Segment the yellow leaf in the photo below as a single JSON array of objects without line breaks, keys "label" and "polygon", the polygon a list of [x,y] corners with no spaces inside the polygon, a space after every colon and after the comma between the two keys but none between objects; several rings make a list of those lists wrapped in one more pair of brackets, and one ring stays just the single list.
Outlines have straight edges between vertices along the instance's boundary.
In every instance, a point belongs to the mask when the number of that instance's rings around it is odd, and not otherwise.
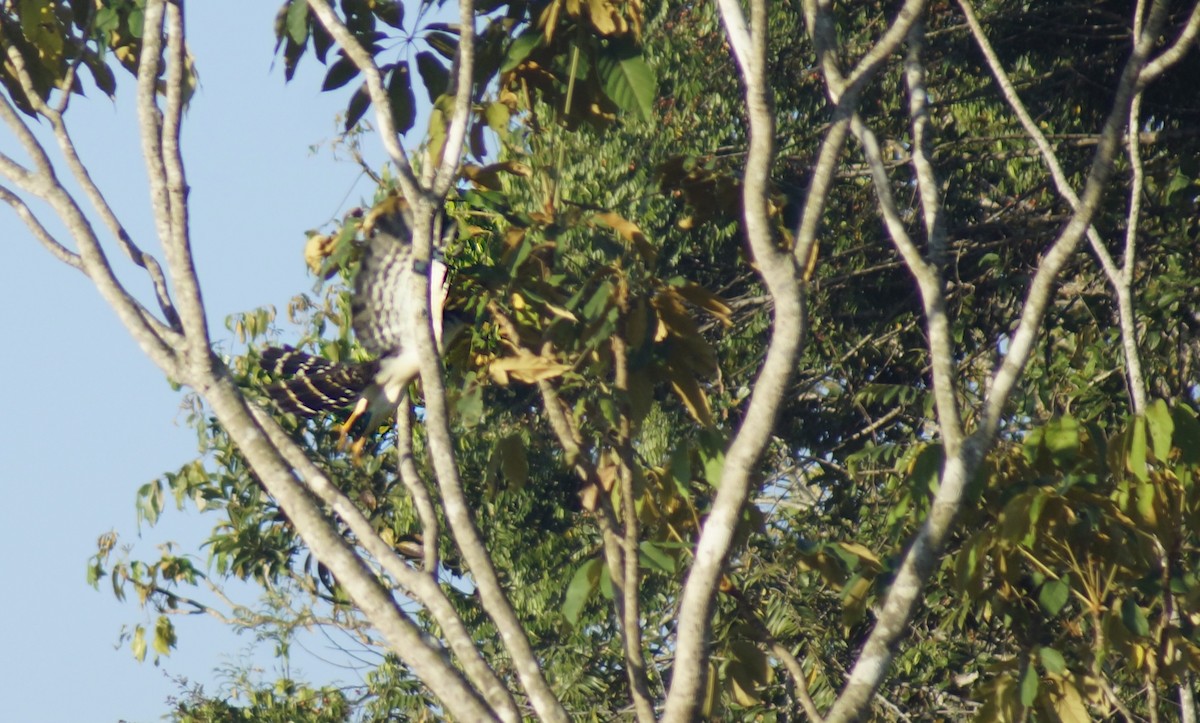
[{"label": "yellow leaf", "polygon": [[546,309],[554,315],[560,318],[574,322],[578,322],[578,318],[573,313],[566,309],[545,301],[544,305]]},{"label": "yellow leaf", "polygon": [[713,422],[711,408],[706,395],[695,377],[682,370],[673,368],[668,371],[672,388],[684,404],[690,414],[696,421],[705,426],[711,426]]},{"label": "yellow leaf", "polygon": [[544,36],[547,44],[550,44],[557,26],[559,15],[562,9],[562,0],[554,0],[543,11],[539,17],[538,27],[542,30]]},{"label": "yellow leaf", "polygon": [[878,558],[870,549],[859,543],[853,542],[838,542],[837,544],[844,550],[862,561],[870,562],[875,569],[881,569],[881,563]]},{"label": "yellow leaf", "polygon": [[731,309],[717,296],[704,287],[693,282],[689,282],[675,290],[690,303],[706,311],[726,326],[731,326]]},{"label": "yellow leaf", "polygon": [[591,217],[596,221],[615,230],[621,238],[633,245],[636,250],[646,263],[652,263],[656,257],[657,252],[637,225],[617,214],[612,212],[604,212]]},{"label": "yellow leaf", "polygon": [[507,161],[484,166],[472,165],[464,165],[461,172],[462,176],[478,186],[492,190],[500,190],[501,186],[500,176],[506,174],[522,177],[529,177],[533,171],[526,165],[516,161]]},{"label": "yellow leaf", "polygon": [[315,275],[320,273],[325,259],[332,253],[334,244],[330,236],[322,234],[312,234],[306,243],[304,250],[305,262],[311,273]]},{"label": "yellow leaf", "polygon": [[1092,719],[1078,690],[1071,680],[1049,673],[1048,677],[1054,684],[1054,688],[1050,692],[1052,703],[1057,720],[1063,723],[1090,723]]},{"label": "yellow leaf", "polygon": [[489,371],[495,380],[502,385],[507,384],[509,376],[524,382],[531,383],[555,378],[570,370],[572,366],[527,353],[516,357],[507,357],[493,361],[489,367]]},{"label": "yellow leaf", "polygon": [[589,17],[594,28],[602,35],[610,35],[617,31],[619,23],[621,19],[616,9],[605,0],[588,0]]}]

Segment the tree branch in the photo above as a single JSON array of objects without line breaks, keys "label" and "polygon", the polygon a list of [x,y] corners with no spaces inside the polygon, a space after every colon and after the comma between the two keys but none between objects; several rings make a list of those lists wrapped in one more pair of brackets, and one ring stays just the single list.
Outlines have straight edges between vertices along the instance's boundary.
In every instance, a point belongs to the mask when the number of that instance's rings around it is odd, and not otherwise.
[{"label": "tree branch", "polygon": [[[329,568],[357,606],[387,640],[390,647],[430,689],[451,714],[463,720],[489,720],[493,711],[440,651],[431,646],[413,622],[401,611],[393,598],[292,475],[291,464],[302,470],[310,489],[329,504],[391,575],[400,570],[388,560],[397,556],[390,549],[380,550],[381,541],[368,526],[365,538],[358,531],[365,518],[350,502],[331,495],[332,484],[309,462],[303,452],[295,455],[294,443],[262,412],[255,412],[228,378],[212,376],[193,384],[243,454],[265,489],[273,496],[316,558]],[[408,571],[400,576],[427,581],[431,579],[399,563]]]},{"label": "tree branch", "polygon": [[[746,47],[745,20],[737,0],[717,0],[730,45],[734,47],[744,81],[750,129],[743,183],[743,220],[753,259],[774,302],[774,327],[764,362],[753,388],[745,417],[727,452],[716,497],[697,543],[694,560],[683,589],[677,624],[675,663],[663,720],[677,722],[696,720],[709,657],[707,647],[716,589],[731,550],[735,528],[750,492],[753,471],[770,438],[780,404],[804,340],[806,327],[803,281],[793,256],[775,250],[768,209],[770,167],[774,156],[774,124],[765,77],[768,26],[765,0],[751,0],[750,45]],[[821,207],[810,198],[809,207]]]},{"label": "tree branch", "polygon": [[856,719],[863,714],[884,677],[899,642],[905,633],[929,575],[933,570],[962,503],[966,483],[974,475],[998,432],[1001,414],[1024,367],[1049,302],[1055,278],[1089,227],[1112,169],[1112,162],[1140,71],[1144,65],[1165,12],[1165,1],[1156,0],[1146,27],[1122,73],[1113,107],[1105,122],[1079,207],[1047,252],[1032,281],[1017,329],[1009,341],[1009,350],[994,377],[984,401],[984,415],[978,430],[960,446],[958,453],[948,457],[929,514],[900,563],[896,577],[881,606],[876,623],[852,669],[844,689],[825,719],[831,723]]},{"label": "tree branch", "polygon": [[623,602],[620,612],[620,623],[625,646],[625,659],[637,718],[642,723],[652,723],[656,718],[649,688],[646,666],[642,648],[639,595],[640,582],[639,565],[639,528],[633,476],[634,463],[630,423],[628,372],[628,352],[625,341],[615,333],[611,338],[614,367],[614,389],[622,406],[618,428],[616,447],[620,463],[618,476],[624,529],[621,540],[624,567],[620,592]]},{"label": "tree branch", "polygon": [[416,467],[412,449],[412,432],[411,409],[407,392],[402,395],[397,407],[396,416],[396,433],[397,473],[412,497],[421,523],[423,556],[423,567],[426,573],[432,576],[437,576],[439,551],[438,549],[439,525],[431,496]]},{"label": "tree branch", "polygon": [[8,188],[0,186],[0,199],[9,204],[38,240],[55,258],[71,267],[86,273],[79,255],[69,250],[55,239],[21,199]]},{"label": "tree branch", "polygon": [[[181,166],[177,168],[178,117],[164,129],[163,115],[157,104],[158,79],[162,54],[166,0],[150,0],[146,5],[143,35],[137,75],[137,104],[143,151],[150,188],[151,205],[155,218],[157,234],[163,246],[168,268],[178,296],[179,321],[185,334],[186,364],[202,372],[211,369],[212,360],[204,309],[188,247],[185,205]],[[168,85],[181,79],[182,54],[183,29],[181,20],[172,24],[170,41],[178,46],[168,59]],[[174,158],[169,151],[175,149]]]},{"label": "tree branch", "polygon": [[255,407],[248,407],[271,443],[291,468],[297,472],[312,492],[345,522],[360,544],[401,587],[427,608],[471,680],[492,706],[492,710],[504,720],[519,720],[516,706],[509,692],[481,656],[462,620],[437,582],[432,571],[420,573],[412,569],[374,530],[369,520],[354,504],[307,456],[266,413]]},{"label": "tree branch", "polygon": [[[387,92],[383,85],[382,75],[372,56],[358,41],[336,14],[327,0],[307,0],[309,7],[329,34],[364,75],[364,81],[374,109],[380,140],[396,168],[397,182],[404,197],[412,203],[423,195],[406,153],[400,143],[400,137],[395,125]],[[411,218],[406,216],[406,220],[412,228]]]},{"label": "tree branch", "polygon": [[178,378],[179,368],[169,331],[132,296],[127,292],[113,273],[106,256],[88,220],[71,195],[63,188],[43,147],[17,113],[6,96],[0,93],[0,119],[12,130],[18,141],[34,161],[37,171],[29,171],[0,153],[0,172],[24,192],[47,201],[79,245],[78,258],[86,275],[91,278],[100,294],[113,310],[144,353],[170,377]]}]

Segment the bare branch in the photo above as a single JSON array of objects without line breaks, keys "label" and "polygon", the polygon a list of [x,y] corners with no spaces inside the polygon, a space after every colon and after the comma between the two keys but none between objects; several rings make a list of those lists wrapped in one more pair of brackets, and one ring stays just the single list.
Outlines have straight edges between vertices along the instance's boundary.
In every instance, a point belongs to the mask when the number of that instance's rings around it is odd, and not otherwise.
[{"label": "bare branch", "polygon": [[426,573],[437,576],[439,553],[438,549],[439,525],[431,496],[417,469],[413,456],[411,411],[407,391],[401,398],[396,410],[396,446],[398,465],[397,473],[412,497],[421,523],[423,558],[423,566]]},{"label": "bare branch", "polygon": [[741,592],[735,589],[732,594],[736,601],[740,614],[750,625],[771,654],[781,661],[792,677],[796,696],[809,720],[813,723],[823,723],[823,719],[809,693],[806,675],[799,661],[786,646],[779,642]]},{"label": "bare branch", "polygon": [[929,99],[921,53],[924,43],[924,22],[914,22],[908,33],[905,63],[905,77],[909,98],[909,112],[913,137],[912,144],[912,161],[917,180],[931,261],[935,267],[940,267],[944,262],[947,244],[943,207],[936,175],[932,162],[931,148],[932,144],[928,103]]},{"label": "bare branch", "polygon": [[612,335],[611,340],[614,363],[614,388],[623,400],[625,408],[620,416],[617,445],[620,462],[618,478],[619,479],[624,533],[622,539],[624,568],[620,593],[623,601],[620,622],[625,645],[625,656],[636,714],[640,723],[650,723],[656,719],[649,688],[645,661],[642,650],[639,594],[639,528],[633,476],[634,463],[630,424],[628,373],[628,351],[624,340],[618,335]]},{"label": "bare branch", "polygon": [[[428,609],[474,685],[483,692],[494,713],[506,721],[519,720],[516,705],[507,689],[483,659],[459,616],[439,586],[432,571],[419,572],[411,568],[375,532],[370,522],[353,503],[262,410],[250,405],[249,410],[257,424],[277,452],[305,482],[308,488],[346,524],[362,546],[398,584]],[[429,669],[417,668],[413,662],[415,672],[424,679]],[[406,660],[405,649],[392,647],[394,651]],[[337,576],[340,572],[331,566]],[[367,614],[374,624],[375,619]]]},{"label": "bare branch", "polygon": [[464,141],[470,116],[473,97],[475,26],[474,0],[459,0],[459,38],[455,61],[454,108],[442,149],[440,161],[430,158],[427,169],[437,168],[436,177],[427,186],[435,198],[444,198],[458,177]]},{"label": "bare branch", "polygon": [[1200,3],[1196,3],[1192,9],[1187,22],[1177,39],[1155,59],[1147,64],[1142,70],[1139,76],[1139,85],[1144,86],[1152,82],[1172,66],[1177,63],[1191,50],[1200,31]]},{"label": "bare branch", "polygon": [[[750,135],[743,180],[743,220],[754,260],[774,303],[774,328],[763,365],[758,375],[742,425],[727,450],[718,491],[696,546],[694,561],[683,590],[678,618],[675,663],[664,716],[665,721],[690,721],[696,719],[708,660],[707,644],[717,586],[730,553],[735,527],[750,493],[752,473],[767,444],[805,336],[806,324],[803,282],[793,256],[774,249],[768,208],[769,174],[774,155],[774,120],[770,107],[764,71],[768,29],[765,0],[751,0],[750,46],[736,50],[745,86]],[[717,0],[731,45],[744,44],[746,38],[738,33],[745,22],[739,4],[733,0]],[[809,206],[823,206],[810,200]]]},{"label": "bare branch", "polygon": [[1079,207],[1044,257],[1032,281],[1017,329],[1009,341],[1009,349],[995,376],[985,398],[983,420],[975,433],[960,446],[957,454],[948,455],[929,514],[901,562],[895,578],[877,616],[877,622],[852,669],[844,689],[825,719],[838,722],[857,718],[866,709],[884,677],[898,643],[905,634],[927,579],[933,569],[962,503],[966,482],[972,477],[998,432],[1001,414],[1024,367],[1049,302],[1055,278],[1089,227],[1112,169],[1112,163],[1140,71],[1146,61],[1156,33],[1165,15],[1165,1],[1156,0],[1146,27],[1122,73],[1113,106],[1105,122]]},{"label": "bare branch", "polygon": [[0,186],[0,199],[9,204],[38,240],[55,258],[71,267],[86,273],[79,255],[69,250],[55,239],[20,198],[7,188]]},{"label": "bare branch", "polygon": [[862,144],[869,165],[884,221],[890,237],[916,281],[921,294],[928,326],[931,367],[935,398],[942,435],[948,454],[954,454],[963,439],[961,418],[954,385],[956,375],[953,344],[946,308],[941,273],[938,267],[926,262],[907,233],[895,200],[876,138],[856,114],[851,121],[852,131]]},{"label": "bare branch", "polygon": [[493,711],[440,651],[431,646],[413,622],[400,609],[393,598],[337,530],[292,473],[290,464],[302,470],[310,489],[330,505],[390,573],[432,582],[429,577],[406,567],[406,574],[387,561],[395,552],[378,549],[381,542],[368,525],[365,539],[359,532],[366,518],[347,499],[330,494],[335,488],[276,425],[261,411],[256,412],[227,378],[210,377],[196,385],[267,491],[273,496],[315,556],[329,568],[364,615],[377,627],[395,653],[411,665],[413,670],[454,716],[466,720],[489,720]]},{"label": "bare branch", "polygon": [[145,28],[151,32],[143,31],[143,53],[139,63],[138,86],[139,116],[143,121],[143,145],[148,134],[158,132],[156,144],[159,149],[156,164],[164,174],[165,186],[157,189],[155,193],[166,193],[167,206],[155,205],[158,226],[166,260],[178,299],[180,322],[187,335],[188,364],[198,371],[212,369],[212,358],[203,301],[191,252],[187,197],[188,189],[179,143],[184,100],[183,96],[186,69],[185,30],[181,0],[170,0],[166,5],[165,31],[167,43],[166,61],[165,107],[160,117],[156,104],[156,97],[149,89],[158,84],[149,76],[158,65],[163,23],[155,18],[161,10],[157,2],[148,2]]},{"label": "bare branch", "polygon": [[111,306],[144,353],[170,377],[178,378],[178,366],[168,329],[127,292],[115,276],[86,216],[59,182],[45,150],[13,107],[5,94],[0,94],[0,119],[11,129],[21,145],[32,158],[38,171],[32,172],[0,154],[0,172],[23,191],[47,201],[79,245],[78,257],[85,273],[91,278],[104,299]]},{"label": "bare branch", "polygon": [[[137,247],[120,223],[80,158],[62,114],[70,94],[68,90],[62,94],[63,102],[54,107],[47,105],[37,92],[22,55],[15,46],[10,46],[6,54],[24,93],[34,110],[50,121],[56,140],[71,172],[126,254],[134,263],[146,270],[152,282],[159,305],[170,328],[163,326],[147,314],[148,324],[155,326],[160,336],[174,347],[179,348],[182,342],[177,315],[169,296],[165,278],[157,260]],[[53,173],[49,159],[43,152],[34,155],[39,166],[45,172]],[[69,89],[73,75],[69,74],[64,86]],[[80,62],[78,58],[70,67],[71,74]]]},{"label": "bare branch", "polygon": [[[996,373],[987,396],[983,428],[979,432],[990,442],[998,428],[1004,407],[1027,360],[1046,308],[1049,302],[1054,281],[1066,260],[1070,257],[1079,238],[1087,232],[1112,169],[1112,161],[1126,120],[1141,68],[1144,64],[1166,13],[1166,3],[1162,0],[1155,0],[1142,34],[1137,40],[1130,58],[1123,70],[1112,109],[1106,119],[1083,192],[1074,206],[1074,212],[1066,227],[1048,250],[1031,283],[1019,324],[1011,338],[1009,351]],[[1073,193],[1065,183],[1059,192],[1069,198]],[[959,0],[965,12],[969,12],[970,0]]]},{"label": "bare branch", "polygon": [[388,96],[383,84],[382,75],[372,56],[358,41],[336,14],[327,0],[308,0],[308,5],[323,26],[363,74],[366,87],[376,114],[376,123],[381,141],[396,168],[398,184],[404,197],[413,202],[423,195],[406,153],[400,143],[400,137],[391,114]]}]

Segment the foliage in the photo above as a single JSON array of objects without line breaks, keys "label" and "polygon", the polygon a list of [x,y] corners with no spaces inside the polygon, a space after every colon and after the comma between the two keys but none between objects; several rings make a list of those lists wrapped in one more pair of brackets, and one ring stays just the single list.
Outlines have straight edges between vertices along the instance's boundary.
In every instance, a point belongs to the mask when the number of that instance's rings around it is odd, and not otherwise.
[{"label": "foliage", "polygon": [[[745,418],[772,325],[773,307],[742,236],[742,195],[749,122],[726,38],[711,5],[517,0],[480,3],[468,146],[471,157],[445,210],[458,231],[445,256],[454,273],[450,307],[471,323],[444,354],[458,464],[488,551],[553,690],[569,711],[603,721],[627,714],[631,689],[619,615],[627,570],[613,568],[611,529],[634,530],[641,646],[656,696],[673,675],[676,608],[734,436]],[[1008,720],[1170,715],[1169,693],[1200,673],[1196,384],[1198,341],[1197,115],[1187,78],[1199,71],[1195,54],[1145,94],[1135,343],[1153,401],[1141,416],[1129,412],[1132,381],[1113,353],[1122,343],[1117,299],[1098,263],[1079,253],[1070,262],[994,445],[968,489],[969,499],[882,692],[877,714]],[[816,707],[827,710],[842,688],[915,532],[927,516],[948,458],[931,388],[926,308],[879,220],[869,169],[852,153],[841,160],[816,250],[802,264],[810,334],[744,508],[714,608],[704,717],[783,719],[802,706],[785,654],[796,657]],[[921,53],[932,98],[933,161],[943,187],[945,298],[955,348],[953,390],[973,427],[1033,275],[1071,212],[995,87],[955,6],[936,1],[927,8]],[[151,562],[115,555],[116,537],[105,538],[88,574],[157,613],[149,648],[163,656],[177,643],[169,614],[214,611],[191,590],[235,577],[265,590],[261,606],[238,608],[230,624],[287,635],[308,623],[339,628],[365,648],[382,648],[369,620],[305,544],[212,411],[194,397],[189,420],[199,435],[201,457],[138,491],[138,519],[155,525],[170,496],[216,516],[206,572],[168,546]],[[1131,41],[1128,3],[990,1],[978,7],[1003,64],[1057,149],[1068,180],[1082,184]],[[798,6],[770,7],[768,68],[779,153],[771,169],[770,210],[774,245],[790,249],[824,134],[834,118]],[[426,97],[432,109],[425,143],[435,159],[447,138],[459,28],[388,0],[342,0],[340,17],[383,72],[396,129],[410,130]],[[41,47],[34,86],[44,102],[83,62],[106,94],[114,87],[104,52],[128,66],[137,55],[139,3],[29,3],[3,14],[5,41],[25,55]],[[424,532],[414,499],[395,472],[404,459],[399,423],[365,431],[360,455],[339,445],[338,418],[280,418],[284,429],[355,504],[385,543],[419,559]],[[362,701],[292,683],[250,694],[248,707],[198,695],[176,706],[177,721],[438,717],[439,703],[390,652],[369,673]],[[355,212],[309,238],[306,260],[319,282],[287,309],[288,341],[334,361],[366,359],[350,332],[349,291],[367,213]],[[912,135],[903,61],[895,58],[864,92],[862,111],[884,142],[892,188],[913,190]],[[322,90],[347,88],[361,72],[302,0],[281,6],[275,30],[287,80],[305,55],[327,66]],[[439,581],[483,656],[506,682],[517,674],[450,536],[441,534]],[[225,361],[242,392],[265,402],[261,349],[280,340],[273,310],[260,309],[229,320],[250,352]],[[885,4],[857,3],[835,9],[845,62],[873,44]],[[1131,221],[1127,205],[1112,201],[1092,221],[1101,239],[1119,239]],[[365,80],[349,97],[344,123],[350,132],[371,108]],[[0,77],[14,103],[29,114],[36,105],[6,67]],[[431,480],[425,427],[415,424],[412,461]],[[909,234],[924,238],[915,190],[899,210]],[[1108,199],[1129,198],[1131,170],[1123,158]],[[382,170],[374,207],[397,193],[393,171]],[[139,625],[128,636],[134,656],[145,657],[148,632]],[[432,639],[442,633],[428,610],[411,615]],[[1181,4],[1167,19],[1177,29],[1187,18]],[[48,26],[27,22],[54,5]]]}]

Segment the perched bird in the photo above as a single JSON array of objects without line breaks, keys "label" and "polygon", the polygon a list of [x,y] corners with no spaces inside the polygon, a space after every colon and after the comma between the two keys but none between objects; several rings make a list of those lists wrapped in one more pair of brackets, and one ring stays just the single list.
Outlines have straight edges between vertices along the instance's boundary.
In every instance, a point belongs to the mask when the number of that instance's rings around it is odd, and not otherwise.
[{"label": "perched bird", "polygon": [[363,362],[335,362],[288,347],[269,347],[262,352],[262,368],[282,380],[266,389],[281,410],[308,418],[354,404],[350,418],[340,428],[342,439],[365,413],[370,430],[394,411],[405,388],[419,374],[415,338],[418,317],[411,283],[417,273],[430,273],[430,309],[435,339],[441,349],[447,273],[445,263],[435,259],[427,270],[413,258],[411,233],[395,200],[369,214],[363,225],[366,242],[351,297],[352,326],[359,343],[376,358]]}]

